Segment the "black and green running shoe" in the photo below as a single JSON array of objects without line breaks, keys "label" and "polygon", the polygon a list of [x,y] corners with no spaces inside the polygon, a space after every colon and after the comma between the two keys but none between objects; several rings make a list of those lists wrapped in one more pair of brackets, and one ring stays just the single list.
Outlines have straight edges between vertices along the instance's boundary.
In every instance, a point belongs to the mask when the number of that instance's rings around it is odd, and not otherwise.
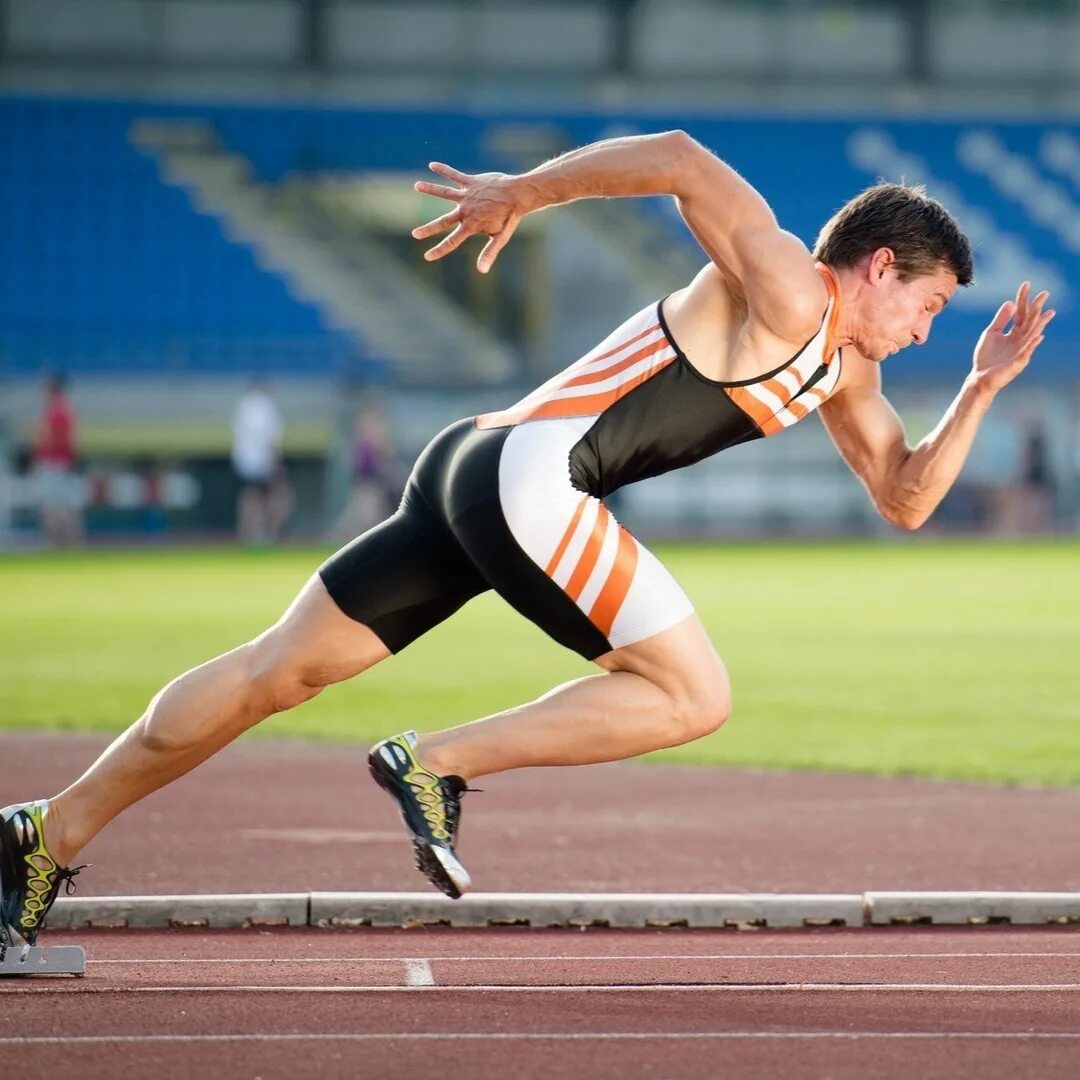
[{"label": "black and green running shoe", "polygon": [[45,917],[55,900],[62,884],[67,884],[69,892],[73,890],[72,879],[83,867],[72,870],[59,867],[46,848],[43,837],[43,819],[48,802],[42,801],[13,805],[0,810],[0,953],[10,947],[34,946]]},{"label": "black and green running shoe", "polygon": [[456,776],[438,776],[419,764],[413,751],[417,741],[416,732],[410,731],[384,740],[373,747],[369,755],[369,768],[374,779],[397,803],[413,843],[416,865],[432,884],[454,900],[460,898],[471,886],[470,876],[454,852],[460,819],[460,797],[468,789],[464,780]]}]

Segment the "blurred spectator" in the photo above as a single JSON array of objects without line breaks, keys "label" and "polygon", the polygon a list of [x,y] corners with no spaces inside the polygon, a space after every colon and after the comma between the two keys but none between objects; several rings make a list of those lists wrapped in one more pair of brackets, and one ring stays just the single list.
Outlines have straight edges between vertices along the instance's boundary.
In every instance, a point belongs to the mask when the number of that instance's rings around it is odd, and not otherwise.
[{"label": "blurred spectator", "polygon": [[393,449],[386,416],[381,404],[369,403],[360,408],[356,416],[350,457],[351,489],[345,508],[332,529],[332,539],[341,542],[348,541],[385,519],[393,511],[395,499],[395,474]]},{"label": "blurred spectator", "polygon": [[240,485],[237,503],[237,531],[241,542],[250,545],[270,544],[278,540],[291,508],[291,495],[282,458],[284,424],[278,406],[265,382],[257,379],[238,401],[233,418],[232,464]]},{"label": "blurred spectator", "polygon": [[32,461],[35,489],[43,541],[49,546],[63,547],[80,544],[84,537],[79,483],[76,471],[76,412],[66,392],[66,380],[61,374],[48,378],[44,409],[33,440]]},{"label": "blurred spectator", "polygon": [[1051,468],[1048,442],[1043,421],[1036,421],[1027,428],[1022,437],[1015,482],[999,488],[993,532],[1005,535],[1046,534],[1053,531],[1055,484]]}]

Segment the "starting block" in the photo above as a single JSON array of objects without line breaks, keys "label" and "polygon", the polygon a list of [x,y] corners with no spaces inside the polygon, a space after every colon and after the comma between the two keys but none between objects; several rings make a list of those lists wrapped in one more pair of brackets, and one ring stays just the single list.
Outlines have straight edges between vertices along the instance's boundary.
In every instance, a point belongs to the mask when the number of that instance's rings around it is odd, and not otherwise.
[{"label": "starting block", "polygon": [[67,974],[78,976],[84,975],[86,966],[85,951],[82,946],[54,946],[48,949],[32,946],[11,946],[5,949],[0,945],[0,976],[17,976]]}]

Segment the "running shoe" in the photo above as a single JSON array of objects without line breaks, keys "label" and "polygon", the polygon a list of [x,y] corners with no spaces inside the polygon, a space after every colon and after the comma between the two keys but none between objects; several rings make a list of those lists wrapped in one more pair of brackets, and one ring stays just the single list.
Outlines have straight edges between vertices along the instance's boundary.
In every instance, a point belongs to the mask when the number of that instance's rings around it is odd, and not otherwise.
[{"label": "running shoe", "polygon": [[460,797],[468,789],[464,780],[456,776],[438,776],[421,766],[414,755],[417,733],[410,731],[384,740],[373,747],[368,758],[371,776],[397,803],[412,840],[417,868],[439,889],[454,900],[460,898],[471,886],[470,876],[454,852],[460,820]]},{"label": "running shoe", "polygon": [[9,947],[33,946],[46,915],[57,897],[61,885],[65,884],[69,893],[74,891],[73,879],[84,867],[69,869],[60,868],[45,847],[43,836],[43,819],[48,803],[43,800],[24,804],[16,804],[0,810],[0,952]]}]

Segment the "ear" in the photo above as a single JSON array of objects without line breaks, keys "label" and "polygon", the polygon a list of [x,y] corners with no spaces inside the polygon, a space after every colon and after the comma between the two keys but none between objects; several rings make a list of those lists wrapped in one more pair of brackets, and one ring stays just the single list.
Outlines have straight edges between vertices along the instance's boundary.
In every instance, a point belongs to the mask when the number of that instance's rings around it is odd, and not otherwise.
[{"label": "ear", "polygon": [[868,264],[868,279],[872,285],[877,285],[883,282],[887,273],[895,270],[895,255],[892,249],[887,247],[882,247],[875,250],[870,257]]}]

